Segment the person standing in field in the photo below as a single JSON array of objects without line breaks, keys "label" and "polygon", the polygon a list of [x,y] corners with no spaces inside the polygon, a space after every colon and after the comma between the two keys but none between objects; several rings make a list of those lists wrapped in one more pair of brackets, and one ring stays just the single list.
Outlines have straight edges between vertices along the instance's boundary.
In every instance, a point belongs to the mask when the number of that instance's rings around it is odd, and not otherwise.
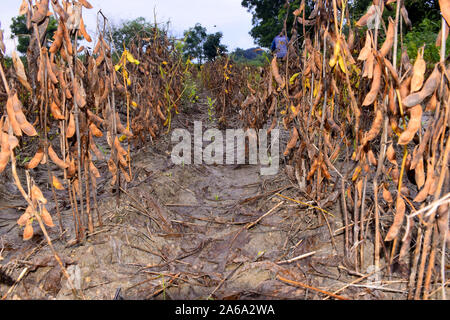
[{"label": "person standing in field", "polygon": [[272,44],[271,49],[272,53],[276,55],[278,59],[283,59],[286,57],[287,53],[287,45],[289,42],[289,40],[282,32],[274,38]]}]

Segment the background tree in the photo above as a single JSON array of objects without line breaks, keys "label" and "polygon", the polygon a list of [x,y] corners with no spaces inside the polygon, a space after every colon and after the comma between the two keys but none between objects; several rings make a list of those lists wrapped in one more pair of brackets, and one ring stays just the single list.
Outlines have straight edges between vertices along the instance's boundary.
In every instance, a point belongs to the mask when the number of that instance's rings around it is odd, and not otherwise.
[{"label": "background tree", "polygon": [[193,27],[184,32],[185,40],[184,53],[185,51],[185,58],[196,58],[201,65],[204,57],[203,46],[207,38],[207,31],[199,22]]},{"label": "background tree", "polygon": [[154,29],[154,24],[148,21],[144,17],[140,17],[133,20],[125,21],[118,25],[114,25],[112,28],[112,34],[113,40],[116,50],[122,53],[124,44],[128,48],[131,41],[135,36],[140,35],[146,37],[153,35]]},{"label": "background tree", "polygon": [[216,32],[218,33],[208,35],[206,40],[203,46],[203,49],[205,57],[208,61],[213,61],[217,56],[222,55],[222,54],[227,52],[227,48],[225,45],[221,44],[221,40],[223,36],[222,32]]},{"label": "background tree", "polygon": [[[404,0],[404,3],[407,10],[409,18],[414,26],[416,26],[421,23],[424,19],[428,19],[434,21],[440,21],[440,10],[438,0]],[[354,19],[356,20],[366,12],[368,8],[373,2],[372,0],[352,0],[349,4],[351,13]],[[386,7],[389,15],[395,15],[395,4]]]},{"label": "background tree", "polygon": [[[20,15],[22,16],[13,17],[10,27],[13,39],[16,38],[18,39],[17,51],[26,55],[28,47],[30,43],[30,37],[32,33],[32,30],[28,30],[26,24],[26,15]],[[47,39],[53,39],[53,36],[57,29],[57,20],[51,15],[49,22],[47,30]]]},{"label": "background tree", "polygon": [[[258,45],[265,48],[270,48],[272,42],[275,36],[279,34],[284,29],[284,21],[286,18],[288,9],[286,0],[242,0],[241,5],[246,8],[253,16],[252,21],[253,27],[250,32],[250,34],[255,40]],[[287,26],[288,36],[291,36],[290,32],[294,19],[292,12],[300,7],[301,0],[289,0],[290,5]],[[311,0],[306,0],[305,4],[306,14],[308,17],[314,2]]]}]

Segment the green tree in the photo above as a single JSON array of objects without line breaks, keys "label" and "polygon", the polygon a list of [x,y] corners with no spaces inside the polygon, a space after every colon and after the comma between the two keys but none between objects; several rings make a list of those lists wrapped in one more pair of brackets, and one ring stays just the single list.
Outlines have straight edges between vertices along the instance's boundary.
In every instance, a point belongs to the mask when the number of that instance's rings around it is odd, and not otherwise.
[{"label": "green tree", "polygon": [[[433,21],[437,21],[440,20],[440,10],[438,0],[404,0],[405,6],[408,12],[409,19],[411,20],[413,26],[419,24],[426,18]],[[367,10],[370,5],[374,2],[371,0],[354,0],[349,3],[350,7],[350,12],[355,20],[359,19]],[[387,11],[390,11],[390,15],[395,15],[395,11],[396,3],[387,6]]]},{"label": "green tree", "polygon": [[[17,51],[26,55],[28,47],[30,43],[30,37],[32,33],[32,30],[28,30],[26,24],[26,15],[20,15],[22,16],[13,17],[10,27],[13,39],[16,38],[18,39]],[[56,32],[58,23],[56,19],[51,16],[47,30],[47,39],[52,39],[55,32]]]},{"label": "green tree", "polygon": [[[291,27],[294,21],[293,11],[300,7],[301,0],[288,0],[290,5],[288,8],[286,0],[242,0],[241,5],[246,8],[253,15],[252,22],[253,28],[251,29],[250,34],[256,41],[257,44],[265,48],[270,48],[272,41],[284,28],[284,22],[287,16],[286,25],[289,38],[291,35]],[[306,0],[305,4],[306,12],[306,17],[308,17],[312,7],[313,7],[313,0]]]},{"label": "green tree", "polygon": [[151,37],[155,29],[154,24],[148,21],[144,17],[140,17],[133,20],[123,22],[118,25],[114,25],[112,28],[112,36],[115,47],[119,52],[123,52],[123,45],[127,48],[129,47],[130,43],[135,37],[139,35],[143,37]]},{"label": "green tree", "polygon": [[207,38],[207,30],[198,22],[194,27],[189,29],[184,32],[185,39],[185,43],[184,50],[185,58],[196,58],[201,65],[204,57],[203,46]]},{"label": "green tree", "polygon": [[227,48],[225,45],[221,44],[221,40],[223,36],[224,35],[220,32],[216,32],[218,33],[208,35],[206,40],[203,46],[203,49],[205,57],[208,61],[213,61],[217,56],[222,55],[222,54],[227,52]]}]

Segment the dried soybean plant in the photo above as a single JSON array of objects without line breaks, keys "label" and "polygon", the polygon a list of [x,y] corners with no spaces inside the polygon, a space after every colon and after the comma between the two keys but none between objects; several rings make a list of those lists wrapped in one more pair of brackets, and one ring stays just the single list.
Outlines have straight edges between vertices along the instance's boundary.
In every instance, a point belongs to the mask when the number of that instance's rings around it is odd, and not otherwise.
[{"label": "dried soybean plant", "polygon": [[[17,147],[23,134],[31,137],[37,146],[37,150],[25,167],[27,174],[45,165],[56,208],[61,234],[63,234],[63,224],[58,203],[58,193],[68,195],[72,206],[76,242],[82,241],[88,232],[93,233],[96,212],[96,224],[102,226],[102,221],[97,202],[97,181],[101,176],[98,166],[105,162],[112,176],[111,185],[120,190],[121,177],[128,182],[132,181],[130,142],[145,141],[148,134],[155,138],[163,132],[163,126],[169,130],[173,115],[177,113],[184,88],[184,76],[190,72],[191,64],[184,61],[177,40],[167,37],[167,30],[159,29],[156,22],[152,34],[137,34],[131,43],[130,49],[124,48],[118,64],[113,63],[112,52],[119,52],[114,46],[109,20],[99,11],[97,15],[97,39],[91,52],[78,44],[82,38],[90,44],[94,41],[87,32],[83,19],[83,10],[93,8],[89,1],[27,1],[23,0],[19,13],[27,16],[27,26],[32,32],[27,57],[29,67],[27,73],[18,54],[13,53],[14,70],[10,88],[2,68],[2,79],[8,95],[5,115],[1,118],[2,146],[0,157],[0,172],[4,170],[11,159],[15,159],[13,150]],[[24,240],[30,239],[33,235],[33,222],[37,216],[36,207],[30,207],[17,222],[25,227]],[[51,14],[59,21],[53,39],[47,39],[47,28]],[[42,217],[49,227],[54,227],[51,214],[43,206]],[[13,162],[13,174],[19,189],[23,190]],[[38,114],[33,124],[26,120],[25,114]],[[104,137],[109,147],[100,147]],[[121,119],[122,113],[126,113],[126,126]],[[48,49],[46,40],[51,40]],[[26,100],[26,109],[21,103]],[[32,182],[33,188],[39,187]]]},{"label": "dried soybean plant", "polygon": [[131,125],[134,135],[134,143],[145,143],[148,137],[155,139],[160,135],[170,130],[174,115],[178,114],[185,88],[184,79],[190,73],[191,63],[184,60],[179,46],[180,42],[168,36],[168,31],[158,26],[155,17],[155,23],[150,32],[143,31],[135,35],[130,44],[130,53],[140,62],[129,67],[132,72],[131,81],[131,93],[135,100],[131,101],[134,116]]},{"label": "dried soybean plant", "polygon": [[[216,109],[220,116],[218,123],[223,127],[227,126],[227,119],[231,114],[240,113],[242,119],[246,119],[249,121],[244,121],[245,124],[250,124],[251,128],[259,128],[264,122],[265,118],[260,118],[265,104],[266,103],[262,88],[266,72],[265,68],[242,64],[234,61],[228,56],[223,55],[210,62],[208,62],[201,66],[200,78],[204,88],[215,98],[217,105]],[[252,104],[252,108],[247,108],[242,106],[248,106]],[[259,104],[255,104],[257,95],[258,99]]]},{"label": "dried soybean plant", "polygon": [[[101,217],[98,211],[96,196],[97,190],[96,179],[100,178],[100,172],[95,165],[109,156],[98,150],[96,139],[106,134],[106,139],[111,151],[108,161],[108,166],[113,176],[112,184],[116,183],[120,171],[129,182],[131,180],[129,152],[125,150],[118,138],[119,133],[132,138],[132,133],[121,125],[118,113],[115,109],[114,90],[123,91],[112,62],[111,47],[108,43],[106,34],[100,33],[92,54],[80,47],[77,41],[81,38],[93,42],[83,23],[82,10],[93,8],[88,1],[56,1],[42,0],[34,4],[30,1],[23,1],[19,12],[26,15],[28,28],[32,30],[30,45],[27,54],[29,70],[27,75],[20,59],[13,53],[13,59],[16,77],[21,86],[30,92],[32,96],[31,102],[27,107],[27,115],[36,111],[38,116],[34,124],[29,123],[23,114],[23,106],[17,94],[19,84],[15,83],[14,88],[8,90],[8,84],[2,69],[3,81],[8,93],[8,102],[6,108],[6,114],[2,119],[2,165],[0,169],[4,170],[9,158],[15,159],[13,150],[19,143],[18,139],[24,134],[34,138],[38,147],[34,156],[25,166],[26,170],[31,172],[40,165],[46,166],[62,234],[62,224],[57,193],[68,193],[72,206],[76,241],[82,240],[88,232],[94,232],[94,208],[97,212],[97,224],[102,225]],[[25,225],[24,240],[30,239],[33,234],[32,222],[41,218],[48,226],[53,227],[51,216],[45,208],[38,214],[34,205],[30,207],[17,223]],[[46,33],[50,14],[58,20],[58,26],[49,48],[45,46]],[[23,190],[16,172],[15,161],[12,161],[13,174],[18,188]],[[33,184],[32,190],[38,190],[37,186]]]}]

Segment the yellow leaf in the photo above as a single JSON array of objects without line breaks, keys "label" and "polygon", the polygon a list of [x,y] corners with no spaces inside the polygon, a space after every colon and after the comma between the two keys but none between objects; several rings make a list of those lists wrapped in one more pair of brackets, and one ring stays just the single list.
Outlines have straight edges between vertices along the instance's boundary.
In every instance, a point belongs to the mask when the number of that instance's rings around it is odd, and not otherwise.
[{"label": "yellow leaf", "polygon": [[56,190],[65,190],[63,186],[60,181],[56,178],[57,177],[53,175],[52,179],[52,183]]},{"label": "yellow leaf", "polygon": [[362,170],[360,166],[359,166],[355,169],[352,179],[353,182],[356,181],[359,175]]},{"label": "yellow leaf", "polygon": [[121,142],[122,142],[126,140],[127,138],[127,136],[123,135],[119,138],[120,143]]},{"label": "yellow leaf", "polygon": [[130,86],[131,85],[131,81],[128,77],[127,79],[127,85]]},{"label": "yellow leaf", "polygon": [[295,80],[300,74],[301,73],[297,73],[295,74],[291,77],[289,81],[291,86],[292,85],[293,85]]},{"label": "yellow leaf", "polygon": [[291,109],[292,113],[296,114],[297,112],[297,111],[294,105],[291,105]]},{"label": "yellow leaf", "polygon": [[115,71],[119,71],[122,67],[122,65],[121,64],[117,64],[116,66],[115,64]]},{"label": "yellow leaf", "polygon": [[336,65],[340,51],[340,42],[338,41],[335,46],[333,58],[330,60],[329,64],[332,69],[335,65]]},{"label": "yellow leaf", "polygon": [[345,74],[347,73],[344,63],[342,56],[339,55],[338,62],[341,69],[344,73]]},{"label": "yellow leaf", "polygon": [[140,63],[135,63],[139,61],[135,60],[133,56],[130,52],[126,51],[125,50],[127,59],[130,63],[138,64]]},{"label": "yellow leaf", "polygon": [[134,108],[137,108],[138,106],[136,102],[134,101],[132,101],[131,104]]},{"label": "yellow leaf", "polygon": [[320,85],[320,81],[316,83],[313,94],[313,97],[317,97]]}]

